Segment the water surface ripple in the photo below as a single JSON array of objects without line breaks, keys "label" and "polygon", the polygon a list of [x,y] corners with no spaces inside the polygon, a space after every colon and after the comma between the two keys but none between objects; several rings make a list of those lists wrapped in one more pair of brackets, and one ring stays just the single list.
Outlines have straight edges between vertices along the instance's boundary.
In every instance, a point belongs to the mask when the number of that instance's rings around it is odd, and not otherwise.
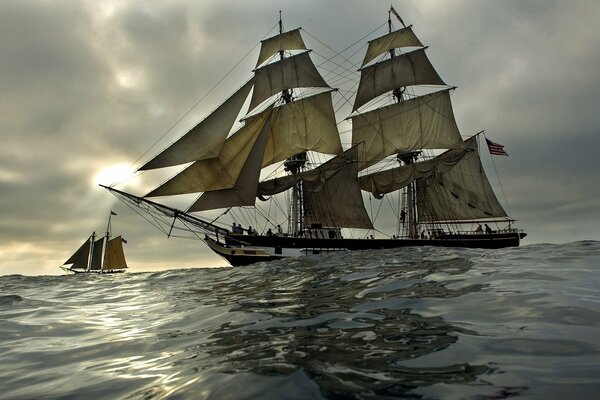
[{"label": "water surface ripple", "polygon": [[132,273],[110,276],[0,276],[0,398],[17,399],[43,398],[136,399],[184,398],[203,399],[294,399],[317,398],[340,399],[417,398],[472,399],[533,398],[595,398],[600,388],[600,271],[600,242],[585,241],[561,245],[536,245],[500,250],[421,248],[339,253],[233,268],[171,270],[158,273]]}]

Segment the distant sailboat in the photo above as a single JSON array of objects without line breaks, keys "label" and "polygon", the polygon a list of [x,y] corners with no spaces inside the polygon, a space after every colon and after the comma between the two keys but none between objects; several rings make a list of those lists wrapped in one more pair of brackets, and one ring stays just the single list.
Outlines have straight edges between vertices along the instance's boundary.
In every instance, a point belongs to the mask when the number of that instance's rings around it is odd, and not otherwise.
[{"label": "distant sailboat", "polygon": [[123,249],[122,243],[126,243],[122,236],[118,236],[111,239],[111,217],[117,214],[111,211],[108,220],[106,234],[99,239],[94,231],[73,255],[69,259],[65,261],[61,268],[67,272],[76,273],[118,273],[125,272],[127,266]]},{"label": "distant sailboat", "polygon": [[[139,196],[109,187],[105,187],[129,206],[149,216],[148,220],[169,236],[176,232],[176,220],[233,265],[335,251],[423,246],[498,248],[518,245],[526,233],[512,225],[515,221],[500,204],[485,174],[479,155],[478,134],[463,138],[455,120],[450,97],[454,87],[446,85],[427,58],[426,49],[409,26],[405,26],[393,8],[388,14],[388,32],[368,42],[367,52],[361,64],[342,67],[335,62],[330,70],[336,82],[343,84],[354,77],[358,65],[360,76],[350,114],[344,113],[337,119],[331,97],[335,92],[324,80],[313,63],[300,33],[300,28],[285,32],[279,20],[279,34],[261,41],[261,50],[253,76],[215,111],[184,135],[139,168],[140,172],[187,164],[186,168],[144,196]],[[362,193],[374,202],[386,196],[396,217],[397,232],[387,234],[374,226],[378,213],[367,212]],[[147,199],[202,192],[185,212]],[[189,213],[225,209],[221,216],[228,215],[260,228],[258,232],[250,226],[246,234],[237,226],[215,218],[197,217]],[[350,148],[343,150],[337,120],[351,122],[352,139]],[[307,152],[334,155],[325,162],[310,159]],[[243,126],[231,134],[234,121],[241,111]],[[392,13],[400,20],[403,28],[392,30]],[[363,230],[363,237],[351,238],[355,230]],[[261,170],[272,165],[277,168],[275,173]],[[272,210],[280,210],[287,215],[282,219]],[[258,207],[257,199],[269,206]],[[494,231],[487,223],[497,225]],[[249,96],[249,109],[244,107]],[[381,237],[366,234],[377,232]],[[353,90],[343,92],[348,97]]]}]

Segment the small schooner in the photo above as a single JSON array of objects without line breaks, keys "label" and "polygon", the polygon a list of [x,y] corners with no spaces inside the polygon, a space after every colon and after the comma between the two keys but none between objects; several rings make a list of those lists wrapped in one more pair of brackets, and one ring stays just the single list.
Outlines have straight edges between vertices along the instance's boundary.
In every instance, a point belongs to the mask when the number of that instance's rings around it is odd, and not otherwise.
[{"label": "small schooner", "polygon": [[[392,8],[388,14],[387,33],[368,41],[363,61],[355,65],[345,55],[337,54],[319,64],[335,84],[344,85],[357,76],[358,82],[349,89],[334,89],[328,85],[313,62],[299,28],[285,32],[280,16],[278,34],[261,41],[260,53],[252,77],[214,111],[185,134],[141,166],[138,171],[145,172],[177,165],[187,165],[182,171],[141,197],[112,187],[105,187],[130,207],[145,212],[147,220],[171,237],[178,229],[191,232],[234,266],[324,252],[423,246],[498,248],[518,245],[526,234],[513,226],[514,221],[499,202],[487,178],[480,159],[479,142],[483,132],[463,138],[454,117],[450,95],[457,88],[446,85],[427,57],[426,48]],[[191,193],[201,193],[185,212],[150,199]],[[386,221],[376,221],[379,212],[367,211],[365,200],[391,205]],[[343,150],[340,127],[351,125],[351,144]],[[389,224],[395,219],[396,231],[386,233],[373,222]],[[222,214],[203,217],[192,215],[221,209]],[[392,13],[403,26],[393,30]],[[239,115],[243,116],[238,130],[234,124]],[[333,95],[339,95],[334,106]]]},{"label": "small schooner", "polygon": [[123,273],[127,267],[122,244],[127,242],[120,235],[111,239],[111,217],[117,214],[111,211],[108,218],[107,229],[105,235],[98,238],[94,231],[90,236],[81,246],[61,267],[65,271],[69,273],[97,273],[101,274],[112,273]]}]

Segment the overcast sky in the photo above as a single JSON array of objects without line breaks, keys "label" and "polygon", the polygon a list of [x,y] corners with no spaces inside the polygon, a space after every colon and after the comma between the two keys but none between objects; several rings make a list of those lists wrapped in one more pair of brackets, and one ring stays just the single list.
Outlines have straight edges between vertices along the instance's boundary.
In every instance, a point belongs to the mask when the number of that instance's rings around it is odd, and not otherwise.
[{"label": "overcast sky", "polygon": [[[0,274],[58,274],[62,263],[94,229],[102,231],[110,208],[118,213],[112,228],[130,240],[125,249],[129,264],[137,271],[225,264],[198,241],[167,239],[96,184],[118,166],[130,166],[276,25],[281,9],[287,30],[302,26],[308,47],[322,46],[313,36],[334,49],[343,50],[385,22],[390,1],[339,0],[218,0],[129,1],[125,0],[2,0],[0,10]],[[600,238],[599,131],[600,115],[600,2],[596,0],[393,0],[393,5],[429,49],[427,54],[445,81],[458,87],[452,99],[459,126],[464,135],[485,129],[488,137],[505,145],[510,157],[494,158],[511,213],[529,234],[523,245],[545,242],[559,243]],[[191,119],[205,115],[251,76],[257,49],[227,79],[192,111]]]}]

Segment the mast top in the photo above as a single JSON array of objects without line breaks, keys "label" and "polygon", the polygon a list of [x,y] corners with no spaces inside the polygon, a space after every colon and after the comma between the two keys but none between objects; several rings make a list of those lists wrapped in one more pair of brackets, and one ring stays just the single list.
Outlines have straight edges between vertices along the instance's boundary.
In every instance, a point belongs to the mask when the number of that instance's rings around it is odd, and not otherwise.
[{"label": "mast top", "polygon": [[282,12],[280,9],[279,14],[279,33],[281,34],[283,33],[282,16]]}]

